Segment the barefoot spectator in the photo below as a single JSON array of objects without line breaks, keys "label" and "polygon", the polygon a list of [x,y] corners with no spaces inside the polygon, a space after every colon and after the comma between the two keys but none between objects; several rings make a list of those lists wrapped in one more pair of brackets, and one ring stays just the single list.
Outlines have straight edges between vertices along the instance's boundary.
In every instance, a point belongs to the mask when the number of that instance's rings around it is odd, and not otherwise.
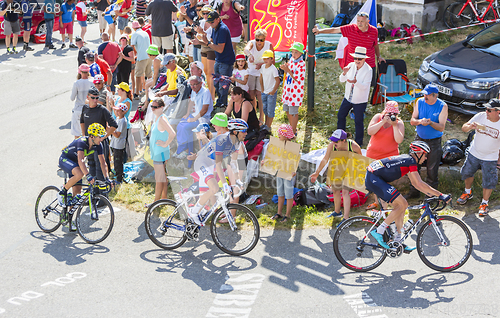
[{"label": "barefoot spectator", "polygon": [[340,106],[338,113],[338,120],[337,125],[338,129],[346,130],[346,118],[351,108],[354,114],[355,128],[356,131],[355,138],[356,143],[361,146],[363,144],[364,128],[364,113],[366,109],[370,90],[370,86],[372,79],[372,70],[369,65],[365,62],[367,58],[366,49],[363,47],[357,47],[355,53],[351,54],[354,58],[354,62],[349,63],[343,70],[342,74],[339,77],[340,82],[346,82],[344,98]]}]

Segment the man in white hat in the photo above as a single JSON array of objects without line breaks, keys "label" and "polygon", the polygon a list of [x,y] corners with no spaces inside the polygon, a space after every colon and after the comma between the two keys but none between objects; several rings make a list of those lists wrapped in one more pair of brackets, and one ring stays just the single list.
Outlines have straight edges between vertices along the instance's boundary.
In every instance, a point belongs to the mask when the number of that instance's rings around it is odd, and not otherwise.
[{"label": "man in white hat", "polygon": [[350,54],[354,61],[343,68],[343,72],[339,77],[340,82],[346,82],[345,95],[338,112],[338,117],[337,128],[340,129],[346,130],[346,118],[349,112],[352,108],[354,114],[355,128],[356,131],[355,138],[356,143],[361,146],[363,144],[364,128],[363,117],[364,119],[364,113],[367,106],[372,78],[372,68],[365,62],[368,57],[366,48],[358,46],[355,50],[355,52]]}]

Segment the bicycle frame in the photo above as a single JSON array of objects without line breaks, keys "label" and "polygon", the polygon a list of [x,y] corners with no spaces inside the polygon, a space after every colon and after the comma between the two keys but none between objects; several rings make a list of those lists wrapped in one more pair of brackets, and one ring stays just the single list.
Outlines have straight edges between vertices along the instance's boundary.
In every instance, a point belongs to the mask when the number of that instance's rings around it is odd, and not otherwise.
[{"label": "bicycle frame", "polygon": [[494,2],[496,5],[497,1],[498,0],[485,0],[490,3],[489,4],[481,15],[479,14],[475,5],[477,3],[473,3],[472,0],[467,0],[462,7],[458,14],[458,16],[460,16],[468,5],[470,6],[473,11],[476,18],[479,22],[483,22],[488,21],[484,19],[484,18],[491,8],[495,19],[499,19],[498,13],[497,12],[494,8],[493,6]]}]

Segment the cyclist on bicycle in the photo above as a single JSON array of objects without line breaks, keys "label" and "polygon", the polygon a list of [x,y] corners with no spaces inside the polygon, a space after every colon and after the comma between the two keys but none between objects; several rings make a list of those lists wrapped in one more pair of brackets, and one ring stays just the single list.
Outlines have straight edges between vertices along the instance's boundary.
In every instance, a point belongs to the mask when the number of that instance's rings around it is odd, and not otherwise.
[{"label": "cyclist on bicycle", "polygon": [[[403,225],[405,212],[408,206],[408,203],[395,187],[389,184],[407,174],[411,182],[414,187],[428,196],[439,196],[439,199],[447,202],[451,199],[451,195],[444,195],[424,182],[419,175],[418,168],[426,159],[430,149],[427,143],[423,141],[413,141],[410,146],[409,154],[394,156],[379,160],[374,161],[368,166],[365,181],[365,185],[366,189],[374,193],[383,200],[392,204],[393,210],[379,227],[370,233],[382,247],[389,248],[389,245],[383,240],[383,235],[389,225],[394,221],[397,228],[397,232],[392,239],[400,242]],[[413,251],[416,247],[405,246],[405,251]]]},{"label": "cyclist on bicycle", "polygon": [[59,167],[67,173],[69,174],[70,178],[60,191],[58,195],[58,201],[61,206],[71,205],[71,202],[66,202],[67,192],[72,187],[74,196],[81,193],[82,183],[82,177],[86,176],[87,181],[92,184],[94,183],[94,176],[90,175],[84,161],[85,157],[92,155],[97,152],[103,174],[109,183],[109,179],[107,165],[103,153],[103,149],[100,143],[106,136],[106,131],[102,125],[98,123],[93,123],[88,128],[88,136],[81,137],[75,140],[62,150],[62,153],[59,159]]},{"label": "cyclist on bicycle", "polygon": [[[247,134],[248,126],[245,120],[239,119],[232,119],[227,122],[227,131],[223,132],[215,137],[198,152],[197,157],[194,163],[194,168],[200,178],[199,185],[200,190],[208,189],[199,199],[195,206],[189,210],[188,215],[196,224],[201,225],[199,215],[203,208],[210,198],[214,197],[219,190],[218,180],[222,183],[222,188],[225,193],[231,193],[231,188],[227,183],[222,164],[223,160],[230,157],[231,162],[228,171],[230,172],[243,171],[238,166],[238,154],[243,152],[244,146],[243,142]],[[217,114],[212,118],[211,123],[220,127],[224,127],[224,118],[223,114]],[[243,184],[241,181],[242,175],[238,174],[239,179],[234,182],[242,188]]]}]

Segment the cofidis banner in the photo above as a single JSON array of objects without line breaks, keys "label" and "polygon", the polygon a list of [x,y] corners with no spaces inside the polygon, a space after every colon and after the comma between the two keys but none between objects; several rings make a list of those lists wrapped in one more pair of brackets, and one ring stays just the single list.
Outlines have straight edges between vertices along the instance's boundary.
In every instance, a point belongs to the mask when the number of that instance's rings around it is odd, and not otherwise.
[{"label": "cofidis banner", "polygon": [[267,36],[266,40],[270,41],[274,46],[275,51],[279,51],[283,52],[288,51],[291,46],[294,42],[298,42],[303,43],[305,48],[307,45],[307,35],[308,17],[307,0],[257,0],[255,1],[250,1],[250,38],[255,39],[254,32],[259,29],[263,29],[267,31]]}]

